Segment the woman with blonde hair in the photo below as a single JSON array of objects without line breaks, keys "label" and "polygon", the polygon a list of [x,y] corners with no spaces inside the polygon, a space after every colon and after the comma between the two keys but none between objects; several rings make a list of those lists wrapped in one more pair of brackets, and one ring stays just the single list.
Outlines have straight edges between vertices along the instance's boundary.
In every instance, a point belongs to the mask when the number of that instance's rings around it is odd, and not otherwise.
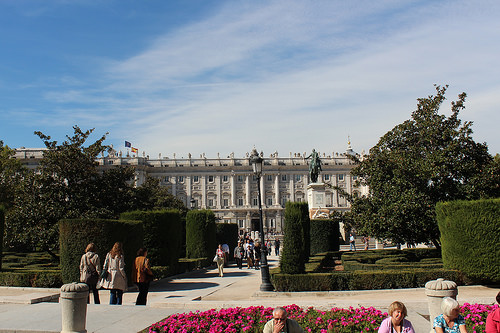
[{"label": "woman with blonde hair", "polygon": [[[99,293],[97,288],[97,284],[101,270],[100,263],[100,259],[96,251],[96,247],[94,243],[89,243],[85,250],[85,254],[82,255],[80,263],[80,281],[87,284],[89,287],[89,292],[93,293],[94,303],[96,304],[100,304]],[[87,303],[90,303],[90,293],[89,295]]]},{"label": "woman with blonde hair", "polygon": [[104,267],[107,271],[107,276],[100,285],[106,289],[110,289],[110,304],[122,305],[122,296],[124,291],[127,287],[127,281],[126,274],[124,268],[125,265],[124,260],[124,255],[121,242],[116,242],[113,246],[110,252],[107,254],[105,262]]},{"label": "woman with blonde hair", "polygon": [[405,306],[402,302],[396,301],[389,306],[388,313],[389,317],[383,320],[379,328],[378,333],[393,333],[395,332],[400,333],[415,333],[413,328],[411,322],[405,318],[407,315],[407,310]]},{"label": "woman with blonde hair", "polygon": [[460,315],[460,307],[458,302],[454,299],[449,297],[444,297],[441,303],[441,310],[444,312],[438,316],[434,319],[433,326],[436,332],[437,333],[467,333],[464,317]]}]

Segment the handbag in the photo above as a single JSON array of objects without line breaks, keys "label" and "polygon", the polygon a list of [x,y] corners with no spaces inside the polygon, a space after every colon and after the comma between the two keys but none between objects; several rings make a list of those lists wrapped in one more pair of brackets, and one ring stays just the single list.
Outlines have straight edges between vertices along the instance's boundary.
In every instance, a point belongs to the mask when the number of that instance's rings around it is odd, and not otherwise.
[{"label": "handbag", "polygon": [[108,274],[108,270],[109,262],[108,256],[106,256],[106,258],[104,266],[102,272],[101,270],[100,278],[104,280],[107,279]]},{"label": "handbag", "polygon": [[[95,265],[91,262],[87,256],[85,256],[87,267],[84,273],[84,281],[82,281],[88,285],[96,285],[99,279],[99,276],[96,269]],[[95,268],[93,270],[89,267],[92,266]]]},{"label": "handbag", "polygon": [[145,282],[149,282],[153,280],[154,279],[154,275],[151,273],[150,272],[146,266],[146,259],[147,261],[146,257],[143,262],[142,272],[145,274]]},{"label": "handbag", "polygon": [[216,254],[213,259],[213,262],[217,262],[217,260],[218,256]]}]

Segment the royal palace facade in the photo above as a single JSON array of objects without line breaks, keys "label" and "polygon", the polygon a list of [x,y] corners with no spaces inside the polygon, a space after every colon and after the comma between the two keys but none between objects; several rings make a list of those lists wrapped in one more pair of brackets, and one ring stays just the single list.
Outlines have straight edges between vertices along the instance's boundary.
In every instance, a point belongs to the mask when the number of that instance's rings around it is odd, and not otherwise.
[{"label": "royal palace facade", "polygon": [[[167,187],[171,193],[185,203],[187,207],[210,209],[214,212],[219,223],[237,223],[241,234],[248,231],[258,230],[259,214],[257,180],[253,173],[248,157],[236,157],[232,154],[226,157],[208,158],[203,155],[195,159],[189,153],[187,158],[165,157],[151,158],[143,153],[143,157],[114,152],[107,156],[98,157],[98,163],[102,169],[124,166],[132,166],[135,170],[135,185],[140,186],[148,176],[159,179],[161,185]],[[281,234],[283,230],[284,208],[287,201],[307,201],[307,187],[310,182],[307,153],[290,153],[288,157],[280,157],[276,152],[268,156],[263,156],[264,160],[261,183],[264,230],[266,234]],[[355,177],[349,174],[354,165],[347,155],[354,154],[349,144],[345,152],[328,154],[320,153],[322,168],[318,181],[327,184],[327,191],[324,209],[342,211],[350,210],[349,202],[332,188],[337,186],[349,193],[366,194],[367,190],[364,186],[357,186]],[[28,167],[34,168],[43,156],[43,149],[34,149],[18,148],[15,157]]]}]

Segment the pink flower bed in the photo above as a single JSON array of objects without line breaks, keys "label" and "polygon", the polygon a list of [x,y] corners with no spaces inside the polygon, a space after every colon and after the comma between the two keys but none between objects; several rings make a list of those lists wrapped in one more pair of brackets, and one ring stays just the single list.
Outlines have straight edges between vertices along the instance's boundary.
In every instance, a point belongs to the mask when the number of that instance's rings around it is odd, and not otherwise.
[{"label": "pink flower bed", "polygon": [[[253,333],[262,332],[265,323],[272,318],[272,308],[259,307],[233,308],[176,314],[172,315],[150,327],[148,332],[177,332],[181,333],[204,332],[214,333],[219,332],[240,333],[238,332]],[[303,309],[294,304],[285,307],[289,314],[289,318],[296,320],[306,332],[332,333],[369,332],[377,331],[382,320],[387,317],[387,313],[373,308],[352,308],[346,309],[336,308],[326,311],[317,310],[313,308]],[[461,308],[462,315],[465,317],[468,331],[472,333],[484,332],[487,313],[499,306],[472,304],[465,303]]]},{"label": "pink flower bed", "polygon": [[468,332],[477,333],[485,332],[485,328],[486,320],[488,313],[494,310],[500,306],[498,304],[494,305],[490,305],[474,304],[464,303],[461,307],[461,313],[465,319]]}]

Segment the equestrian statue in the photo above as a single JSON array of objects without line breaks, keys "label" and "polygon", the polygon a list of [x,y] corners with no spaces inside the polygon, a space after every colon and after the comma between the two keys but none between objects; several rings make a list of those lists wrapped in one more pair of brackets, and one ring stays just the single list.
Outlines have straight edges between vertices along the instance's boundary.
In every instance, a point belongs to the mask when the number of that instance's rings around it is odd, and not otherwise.
[{"label": "equestrian statue", "polygon": [[313,183],[317,182],[320,171],[322,171],[321,165],[321,161],[319,157],[319,154],[313,149],[311,154],[307,157],[305,158],[307,159],[311,158],[311,160],[309,164],[309,172],[310,178]]}]

